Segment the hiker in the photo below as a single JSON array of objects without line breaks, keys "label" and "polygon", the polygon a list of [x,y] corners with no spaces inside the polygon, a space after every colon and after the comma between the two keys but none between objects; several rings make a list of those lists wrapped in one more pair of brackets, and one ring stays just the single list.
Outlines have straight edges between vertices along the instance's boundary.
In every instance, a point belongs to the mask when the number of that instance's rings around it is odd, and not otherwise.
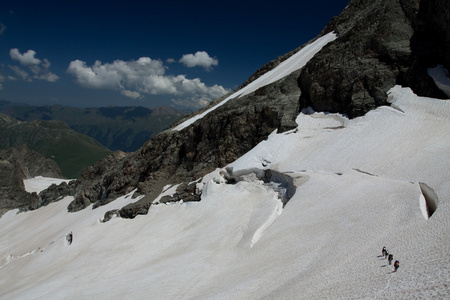
[{"label": "hiker", "polygon": [[385,253],[385,259],[387,259],[389,254],[388,250],[386,250]]},{"label": "hiker", "polygon": [[71,245],[71,244],[73,240],[73,235],[71,231],[70,233],[66,235],[66,239],[67,239],[69,245]]},{"label": "hiker", "polygon": [[393,259],[393,255],[391,254],[389,254],[388,259],[389,264],[390,266]]},{"label": "hiker", "polygon": [[399,262],[397,259],[394,264],[394,272],[396,272],[399,267]]},{"label": "hiker", "polygon": [[386,247],[384,246],[382,250],[382,256],[385,256],[386,251]]}]

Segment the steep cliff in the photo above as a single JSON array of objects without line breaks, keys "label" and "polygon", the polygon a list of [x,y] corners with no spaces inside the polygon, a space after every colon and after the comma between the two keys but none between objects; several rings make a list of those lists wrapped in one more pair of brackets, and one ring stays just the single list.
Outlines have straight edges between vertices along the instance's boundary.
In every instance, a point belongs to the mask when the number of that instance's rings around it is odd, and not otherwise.
[{"label": "steep cliff", "polygon": [[448,5],[445,1],[423,0],[391,0],[365,1],[355,0],[350,2],[346,9],[325,28],[322,34],[331,31],[337,32],[339,38],[313,58],[303,70],[299,79],[302,92],[301,107],[312,106],[315,110],[344,113],[351,117],[360,116],[381,105],[387,105],[386,92],[396,84],[411,87],[417,95],[441,98],[446,97],[436,86],[427,73],[427,69],[446,62],[448,58]]}]

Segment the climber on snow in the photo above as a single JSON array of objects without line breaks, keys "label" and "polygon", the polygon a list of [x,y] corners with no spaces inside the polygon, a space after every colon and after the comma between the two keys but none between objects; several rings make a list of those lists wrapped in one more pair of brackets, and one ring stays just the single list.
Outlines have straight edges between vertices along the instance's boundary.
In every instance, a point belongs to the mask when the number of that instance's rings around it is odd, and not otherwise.
[{"label": "climber on snow", "polygon": [[390,266],[393,259],[393,255],[391,254],[389,254],[388,259],[389,264]]},{"label": "climber on snow", "polygon": [[394,264],[394,272],[396,272],[399,267],[399,262],[397,259]]}]

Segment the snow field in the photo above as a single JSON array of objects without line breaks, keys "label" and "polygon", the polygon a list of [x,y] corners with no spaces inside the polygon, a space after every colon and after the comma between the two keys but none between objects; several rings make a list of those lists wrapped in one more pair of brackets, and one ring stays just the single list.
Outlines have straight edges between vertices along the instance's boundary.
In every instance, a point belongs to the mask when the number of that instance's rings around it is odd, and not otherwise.
[{"label": "snow field", "polygon": [[[296,130],[282,134],[273,133],[270,137],[231,165],[235,171],[263,166],[260,162],[271,163],[265,167],[282,172],[304,172],[309,179],[307,183],[299,187],[296,195],[287,205],[281,218],[277,219],[277,226],[293,212],[295,218],[302,219],[301,226],[307,234],[309,241],[298,241],[288,249],[297,248],[310,242],[315,250],[320,249],[317,255],[321,260],[329,251],[342,254],[336,259],[347,261],[351,267],[344,264],[338,265],[335,276],[329,263],[323,264],[327,276],[315,279],[313,270],[303,271],[295,276],[295,281],[278,288],[269,298],[286,297],[296,299],[298,291],[302,291],[301,299],[316,298],[366,298],[380,297],[409,299],[434,296],[448,297],[450,277],[449,267],[450,233],[448,220],[449,178],[450,157],[449,153],[450,109],[450,101],[418,97],[408,89],[396,87],[391,90],[392,103],[401,110],[385,107],[379,108],[358,119],[346,120],[342,116],[331,114],[302,114],[296,119],[299,126]],[[344,184],[346,191],[355,188],[360,199],[353,199],[343,208],[336,210],[326,199],[337,201],[342,193],[327,184],[331,179],[323,180],[323,176],[340,179],[350,174],[357,174],[373,181],[383,180],[387,183],[378,191],[370,191],[370,186],[361,186],[362,178]],[[400,258],[400,273],[393,274],[395,279],[390,279],[382,289],[383,281],[388,279],[382,271],[379,275],[383,280],[375,286],[373,276],[377,260],[370,260],[385,244],[394,254],[394,259]],[[424,182],[433,188],[439,198],[439,205],[435,214],[427,221],[423,214],[423,198],[418,182]],[[292,205],[308,185],[317,177],[321,179],[315,191],[301,197],[304,206],[294,212]],[[317,232],[318,226],[304,227],[310,215],[319,224],[325,224],[326,236]],[[309,238],[317,233],[327,242],[322,248],[319,241]],[[361,234],[351,234],[353,238],[343,236],[355,231],[352,226],[360,226]],[[340,234],[330,229],[337,228],[343,224],[349,226]],[[398,183],[404,186],[403,190],[387,191]],[[369,225],[371,214],[379,220],[373,226]],[[360,207],[360,203],[367,205],[369,201],[377,205],[373,207]],[[342,215],[345,221],[341,223],[333,220]],[[320,197],[322,190],[331,191],[327,196]],[[382,263],[379,270],[390,268]],[[348,281],[337,270],[350,277]],[[260,244],[268,237],[268,233],[261,239]],[[337,236],[336,245],[332,245],[332,240]],[[360,216],[349,216],[352,211]],[[321,216],[327,210],[331,215]],[[296,224],[293,218],[287,223]],[[302,251],[303,258],[309,251]],[[360,269],[356,273],[350,268]],[[420,279],[426,277],[426,282]]]},{"label": "snow field", "polygon": [[[88,298],[106,295],[119,299],[123,296],[138,298],[154,294],[155,298],[176,297],[187,292],[191,286],[191,278],[201,278],[212,274],[226,264],[234,254],[230,249],[250,248],[257,240],[255,233],[266,225],[280,206],[276,193],[259,183],[239,182],[237,187],[211,182],[206,185],[202,205],[191,203],[152,206],[148,216],[138,216],[133,221],[116,218],[106,223],[99,222],[105,212],[131,201],[124,198],[94,210],[88,209],[75,213],[67,213],[66,208],[72,199],[71,197],[32,212],[15,215],[15,211],[8,212],[0,221],[0,234],[2,245],[10,244],[1,250],[2,257],[15,256],[16,260],[3,264],[3,271],[10,275],[0,280],[0,285],[9,287],[1,290],[2,297],[61,298]],[[167,291],[147,289],[151,283],[163,281]],[[74,242],[70,246],[65,243],[65,236],[70,230],[74,235]],[[35,254],[20,258],[16,253],[26,253],[31,249],[39,249]],[[29,230],[17,224],[32,226],[33,230]],[[134,293],[129,291],[130,287],[140,287]],[[112,295],[110,290],[112,285],[118,287]]]},{"label": "snow field", "polygon": [[450,132],[450,101],[418,97],[408,88],[395,87],[390,91],[394,105],[400,107],[404,112],[388,107],[382,107],[370,112],[364,117],[348,120],[339,115],[319,113],[313,114],[301,114],[297,117],[298,129],[281,134],[272,133],[267,141],[263,141],[248,153],[231,164],[234,171],[252,168],[262,168],[262,161],[270,161],[268,168],[281,172],[287,172],[303,170],[311,170],[336,173],[341,173],[356,169],[378,176],[414,182],[424,182],[433,188],[443,189],[444,195],[448,195],[447,176],[450,160],[448,149],[450,138],[446,133]]},{"label": "snow field", "polygon": [[[90,208],[74,213],[67,213],[70,197],[37,210],[21,214],[11,211],[0,218],[0,273],[0,298],[11,299],[241,299],[380,299],[448,298],[450,294],[450,172],[450,118],[450,101],[416,97],[408,88],[395,87],[389,92],[393,107],[381,107],[360,118],[349,120],[339,114],[303,113],[297,117],[298,129],[280,134],[273,132],[268,139],[228,166],[238,175],[267,168],[293,176],[297,191],[281,212],[277,193],[250,174],[234,185],[226,184],[219,169],[206,176],[196,186],[203,187],[202,202],[152,206],[147,215],[130,220],[115,218],[106,223],[99,222],[106,211],[137,201],[128,195],[95,210]],[[439,198],[438,209],[429,219],[425,218],[421,206],[423,198],[418,182],[424,182],[434,190]],[[380,255],[383,245],[401,262],[397,273]],[[67,245],[64,238],[70,230],[74,235],[73,245]]]},{"label": "snow field", "polygon": [[47,188],[51,185],[54,184],[58,185],[63,182],[69,183],[72,180],[67,180],[51,178],[41,176],[37,176],[37,177],[30,179],[26,179],[22,182],[24,182],[25,190],[31,193],[34,192],[38,193]]}]

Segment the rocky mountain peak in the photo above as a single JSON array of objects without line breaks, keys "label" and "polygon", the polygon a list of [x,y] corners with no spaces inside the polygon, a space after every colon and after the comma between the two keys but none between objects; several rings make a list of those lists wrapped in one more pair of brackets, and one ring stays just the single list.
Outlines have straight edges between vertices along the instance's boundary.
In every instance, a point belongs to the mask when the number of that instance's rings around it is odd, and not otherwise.
[{"label": "rocky mountain peak", "polygon": [[[321,34],[334,30],[339,38],[315,56],[302,71],[300,78],[302,107],[312,106],[315,110],[344,113],[351,117],[360,116],[381,105],[387,105],[386,92],[393,86],[397,84],[411,87],[417,95],[441,98],[446,97],[436,86],[427,73],[427,69],[445,61],[445,44],[435,38],[435,26],[431,26],[433,17],[430,13],[430,7],[439,15],[445,14],[445,4],[432,0],[390,0],[368,1],[352,0],[340,15],[334,18]],[[449,28],[448,20],[438,26]],[[438,6],[442,6],[442,11],[436,12]],[[446,35],[441,35],[440,40]]]}]

